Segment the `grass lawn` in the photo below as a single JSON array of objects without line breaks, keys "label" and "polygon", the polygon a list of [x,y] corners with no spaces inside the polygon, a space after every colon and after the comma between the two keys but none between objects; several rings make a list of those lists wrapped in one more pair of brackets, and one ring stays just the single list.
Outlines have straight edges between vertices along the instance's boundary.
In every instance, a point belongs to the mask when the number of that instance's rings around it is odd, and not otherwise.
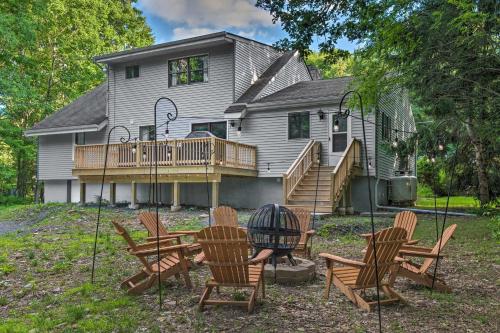
[{"label": "grass lawn", "polygon": [[[320,222],[319,236],[314,239],[313,258],[317,264],[317,280],[298,286],[266,285],[266,300],[259,301],[253,314],[247,314],[245,310],[231,307],[210,307],[203,313],[197,312],[197,303],[209,272],[206,267],[193,267],[190,273],[194,288],[190,291],[185,288],[182,282],[171,279],[164,284],[163,292],[164,308],[159,313],[157,292],[154,288],[139,296],[128,296],[119,287],[121,281],[139,270],[139,262],[125,252],[125,243],[113,231],[109,222],[113,219],[120,220],[136,240],[143,239],[147,235],[135,219],[138,212],[124,209],[104,209],[98,248],[96,284],[89,284],[90,277],[96,209],[67,205],[50,205],[8,208],[0,208],[0,224],[14,219],[20,223],[21,229],[0,236],[0,332],[257,332],[376,332],[377,314],[360,311],[333,287],[329,301],[321,299],[324,288],[324,262],[316,256],[323,251],[361,260],[364,241],[355,235],[369,230],[369,219],[362,217],[330,217]],[[496,332],[499,324],[498,313],[500,298],[498,290],[500,272],[499,239],[493,237],[493,228],[498,232],[498,217],[496,226],[489,217],[465,218],[451,217],[448,222],[458,224],[456,236],[445,248],[446,259],[440,264],[439,271],[455,291],[451,294],[433,293],[405,279],[398,279],[394,288],[407,300],[406,304],[386,306],[382,308],[384,332]],[[167,227],[200,229],[204,212],[195,210],[168,213]],[[420,215],[415,237],[425,245],[432,245],[435,241],[434,216]],[[391,218],[377,218],[377,229],[393,224]],[[242,297],[242,291],[222,290],[234,298]],[[242,212],[242,220],[248,219],[249,212]],[[162,219],[167,220],[166,212],[162,212]],[[30,218],[36,223],[26,223]]]},{"label": "grass lawn", "polygon": [[[469,196],[451,196],[449,203],[449,208],[461,209],[480,208],[480,203],[476,198]],[[416,205],[418,208],[434,209],[434,197],[418,197]],[[436,200],[436,205],[439,209],[443,209],[446,207],[447,197],[438,197]]]}]

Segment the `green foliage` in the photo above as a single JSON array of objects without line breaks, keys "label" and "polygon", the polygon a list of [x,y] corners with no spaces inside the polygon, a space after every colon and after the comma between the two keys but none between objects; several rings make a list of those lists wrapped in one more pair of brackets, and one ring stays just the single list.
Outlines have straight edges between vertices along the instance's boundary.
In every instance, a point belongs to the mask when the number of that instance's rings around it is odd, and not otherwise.
[{"label": "green foliage", "polygon": [[348,76],[352,75],[352,68],[354,64],[354,60],[353,56],[349,54],[344,57],[340,57],[333,60],[333,63],[327,54],[319,52],[313,52],[307,55],[306,62],[308,65],[312,65],[319,69],[322,75],[322,79],[329,79],[339,77]]},{"label": "green foliage", "polygon": [[35,171],[36,141],[23,136],[23,131],[78,97],[104,80],[106,72],[92,61],[95,55],[121,50],[131,47],[147,46],[153,42],[151,31],[140,11],[132,7],[135,1],[73,0],[4,0],[0,5],[0,149],[0,164],[0,193],[15,187],[19,196],[24,197],[32,191]]}]

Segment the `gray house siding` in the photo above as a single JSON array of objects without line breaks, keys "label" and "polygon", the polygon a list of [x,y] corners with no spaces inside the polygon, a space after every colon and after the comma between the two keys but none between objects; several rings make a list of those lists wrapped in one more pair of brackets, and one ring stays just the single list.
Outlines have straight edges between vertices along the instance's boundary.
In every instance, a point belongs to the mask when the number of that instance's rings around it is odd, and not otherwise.
[{"label": "gray house siding", "polygon": [[[370,176],[375,176],[376,173],[375,168],[375,143],[374,141],[376,125],[375,124],[375,116],[374,112],[367,113],[365,112],[365,126],[367,145],[368,154],[368,158],[369,162],[371,161],[372,166],[369,170]],[[364,147],[363,133],[361,115],[360,111],[356,110],[357,111],[352,112],[351,127],[351,134],[352,138],[356,138],[362,142],[361,153],[361,161],[363,168],[363,175],[367,176]]]},{"label": "gray house siding", "polygon": [[[139,126],[152,125],[154,121],[154,105],[157,99],[162,96],[170,98],[178,107],[178,118],[169,128],[171,137],[183,137],[190,132],[190,124],[196,122],[206,122],[205,116],[219,120],[223,120],[223,112],[233,100],[233,45],[229,44],[214,48],[178,53],[167,56],[155,57],[139,63],[139,78],[125,79],[125,65],[115,66],[111,69],[111,97],[109,128],[118,125],[125,126],[130,129],[132,137],[139,136]],[[181,57],[208,54],[208,82],[169,87],[168,82],[168,60]],[[167,120],[165,112],[158,112],[157,124],[161,124]],[[122,134],[118,132],[112,135],[113,142],[117,142]],[[164,133],[165,128],[158,128],[158,133]],[[163,134],[158,139],[164,139]],[[202,119],[193,119],[197,117]]]},{"label": "gray house siding", "polygon": [[[397,135],[399,140],[404,140],[413,134],[405,132],[413,132],[416,130],[415,123],[412,112],[407,93],[402,89],[397,89],[382,98],[379,103],[380,112],[377,115],[377,127],[376,140],[378,157],[377,164],[378,174],[379,178],[387,180],[394,176],[394,172],[398,167],[398,162],[396,156],[388,148],[396,134],[393,130],[390,141],[383,140],[382,135],[381,117],[382,113],[388,115],[392,120],[392,127],[398,129]],[[410,158],[410,169],[415,172],[415,167],[414,158]]]},{"label": "gray house siding", "polygon": [[262,98],[278,91],[286,87],[294,84],[300,81],[308,81],[312,79],[307,68],[303,60],[297,52],[288,62],[274,77],[262,91],[257,95],[256,99]]},{"label": "gray house siding", "polygon": [[234,75],[234,101],[236,101],[261,75],[270,65],[282,55],[282,53],[270,47],[254,42],[235,41],[234,50],[234,66],[235,70]]},{"label": "gray house siding", "polygon": [[57,135],[39,136],[39,180],[50,180],[73,179],[72,173],[73,161],[73,134],[61,134]]},{"label": "gray house siding", "polygon": [[[239,138],[236,134],[236,128],[229,128],[229,135],[228,139],[243,143],[257,146],[257,165],[259,177],[281,177],[287,170],[303,149],[310,139],[315,139],[322,142],[322,158],[325,162],[328,146],[328,123],[326,119],[320,121],[316,113],[320,107],[312,107],[266,112],[252,112],[247,115],[243,121],[242,126],[242,133]],[[288,139],[288,113],[295,112],[306,112],[310,112],[310,138],[296,139]]]}]

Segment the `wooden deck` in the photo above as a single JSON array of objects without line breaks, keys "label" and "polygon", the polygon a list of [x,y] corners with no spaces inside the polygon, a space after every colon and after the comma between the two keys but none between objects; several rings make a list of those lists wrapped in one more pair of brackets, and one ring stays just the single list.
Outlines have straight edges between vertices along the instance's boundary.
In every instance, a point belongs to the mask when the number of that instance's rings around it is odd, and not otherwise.
[{"label": "wooden deck", "polygon": [[[257,176],[256,161],[256,147],[217,138],[198,138],[194,139],[175,139],[167,141],[158,141],[157,152],[158,177],[163,181],[182,180],[186,182],[199,182],[198,178],[205,175],[206,169],[213,180],[220,180],[220,175]],[[110,144],[108,148],[108,157],[106,169],[106,181],[144,180],[149,178],[150,172],[154,174],[155,164],[155,154],[154,141]],[[73,174],[84,181],[101,180],[104,165],[106,144],[84,145],[75,147],[75,154]]]},{"label": "wooden deck", "polygon": [[[114,203],[116,188],[116,183],[131,183],[131,207],[136,207],[136,187],[138,183],[149,183],[151,175],[155,176],[155,165],[157,165],[158,183],[171,183],[173,187],[173,202],[172,209],[180,208],[180,183],[200,183],[208,181],[212,184],[212,206],[217,207],[218,203],[219,185],[223,175],[257,177],[256,156],[256,147],[213,137],[210,138],[176,139],[165,141],[158,141],[155,149],[154,141],[147,141],[132,143],[113,143],[108,146],[105,182],[110,184],[110,203]],[[98,183],[102,181],[106,152],[106,144],[80,145],[75,147],[73,175],[78,177],[80,182],[80,198],[85,198],[86,183]]]}]

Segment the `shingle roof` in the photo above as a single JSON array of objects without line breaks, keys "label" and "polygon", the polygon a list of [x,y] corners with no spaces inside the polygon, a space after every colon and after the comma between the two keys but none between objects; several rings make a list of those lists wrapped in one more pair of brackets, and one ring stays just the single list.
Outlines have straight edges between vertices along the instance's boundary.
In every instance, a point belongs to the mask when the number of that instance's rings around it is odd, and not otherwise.
[{"label": "shingle roof", "polygon": [[107,83],[104,83],[91,90],[71,103],[67,105],[55,113],[49,116],[40,122],[34,125],[30,130],[38,130],[87,125],[100,125],[106,118],[107,85]]},{"label": "shingle roof", "polygon": [[295,102],[303,100],[322,100],[329,99],[336,100],[341,98],[343,94],[347,91],[349,84],[353,79],[353,77],[342,77],[338,78],[325,80],[305,81],[301,81],[276,92],[272,94],[251,102],[250,105],[258,103],[289,102]]}]

